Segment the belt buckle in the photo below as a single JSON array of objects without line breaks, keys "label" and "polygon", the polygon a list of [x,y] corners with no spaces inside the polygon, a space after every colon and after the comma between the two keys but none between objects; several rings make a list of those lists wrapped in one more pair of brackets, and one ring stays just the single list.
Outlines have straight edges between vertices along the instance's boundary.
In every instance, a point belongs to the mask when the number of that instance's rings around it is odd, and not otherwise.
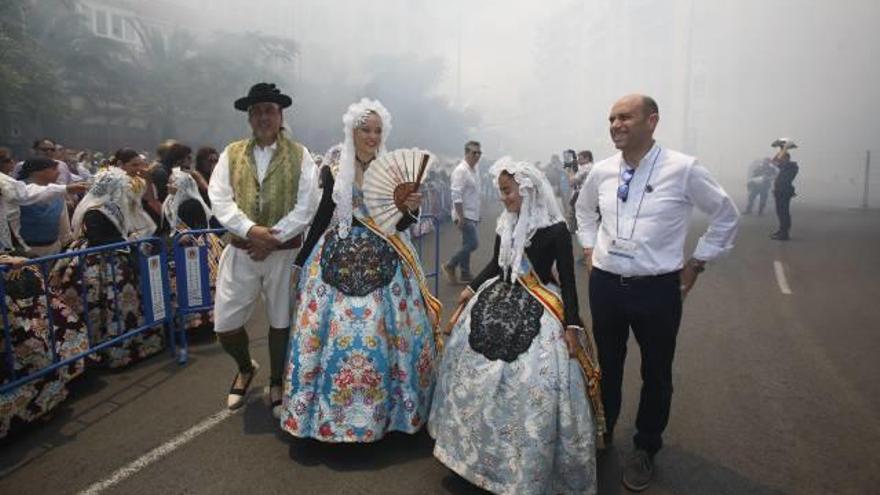
[{"label": "belt buckle", "polygon": [[627,283],[627,277],[623,276],[624,275],[619,275],[619,281],[621,286],[626,286],[630,285]]}]

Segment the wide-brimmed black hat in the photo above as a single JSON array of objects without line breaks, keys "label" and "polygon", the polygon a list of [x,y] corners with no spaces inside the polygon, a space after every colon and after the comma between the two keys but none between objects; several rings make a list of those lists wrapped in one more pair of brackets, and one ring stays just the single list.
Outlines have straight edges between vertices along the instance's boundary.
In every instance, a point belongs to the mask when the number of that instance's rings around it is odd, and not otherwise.
[{"label": "wide-brimmed black hat", "polygon": [[257,103],[269,102],[278,104],[282,109],[291,106],[292,100],[289,96],[284,94],[278,89],[275,84],[262,82],[256,84],[250,88],[247,96],[240,98],[235,101],[234,106],[237,110],[244,111],[248,111],[249,107]]}]

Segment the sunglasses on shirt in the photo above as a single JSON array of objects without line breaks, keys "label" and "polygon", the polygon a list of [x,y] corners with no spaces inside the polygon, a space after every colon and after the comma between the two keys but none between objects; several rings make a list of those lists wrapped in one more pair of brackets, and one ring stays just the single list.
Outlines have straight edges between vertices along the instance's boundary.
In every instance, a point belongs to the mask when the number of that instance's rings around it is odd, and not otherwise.
[{"label": "sunglasses on shirt", "polygon": [[631,182],[635,172],[635,169],[626,168],[621,175],[621,182],[618,187],[617,191],[617,195],[619,199],[623,202],[627,201]]}]

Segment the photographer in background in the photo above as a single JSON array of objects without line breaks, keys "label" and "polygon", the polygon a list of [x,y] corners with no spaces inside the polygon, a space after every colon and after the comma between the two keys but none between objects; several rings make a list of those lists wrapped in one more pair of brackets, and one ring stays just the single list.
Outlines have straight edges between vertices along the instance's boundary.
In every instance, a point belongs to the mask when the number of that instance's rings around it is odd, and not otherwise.
[{"label": "photographer in background", "polygon": [[587,150],[578,151],[575,164],[571,168],[567,168],[570,174],[570,182],[572,191],[569,201],[569,210],[568,219],[571,231],[576,231],[577,227],[576,215],[574,213],[574,206],[577,200],[580,189],[592,169],[593,161],[593,156],[591,151]]},{"label": "photographer in background", "polygon": [[574,150],[568,149],[563,151],[562,156],[562,166],[559,172],[559,193],[562,204],[561,209],[564,213],[568,211],[568,202],[573,191],[571,183],[571,179],[577,170],[576,154]]}]

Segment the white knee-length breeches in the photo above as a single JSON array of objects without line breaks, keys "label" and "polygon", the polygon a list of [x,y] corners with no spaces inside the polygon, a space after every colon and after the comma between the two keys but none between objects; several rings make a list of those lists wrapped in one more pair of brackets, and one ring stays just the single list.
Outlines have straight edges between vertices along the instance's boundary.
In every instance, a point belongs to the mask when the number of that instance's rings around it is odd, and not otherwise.
[{"label": "white knee-length breeches", "polygon": [[296,251],[291,249],[273,251],[264,261],[253,261],[246,251],[227,244],[222,254],[219,263],[219,273],[216,288],[214,311],[215,332],[220,333],[234,330],[245,325],[252,313],[258,294],[262,293],[267,307],[269,325],[274,328],[286,328],[290,326],[292,305],[291,296],[291,273]]}]

